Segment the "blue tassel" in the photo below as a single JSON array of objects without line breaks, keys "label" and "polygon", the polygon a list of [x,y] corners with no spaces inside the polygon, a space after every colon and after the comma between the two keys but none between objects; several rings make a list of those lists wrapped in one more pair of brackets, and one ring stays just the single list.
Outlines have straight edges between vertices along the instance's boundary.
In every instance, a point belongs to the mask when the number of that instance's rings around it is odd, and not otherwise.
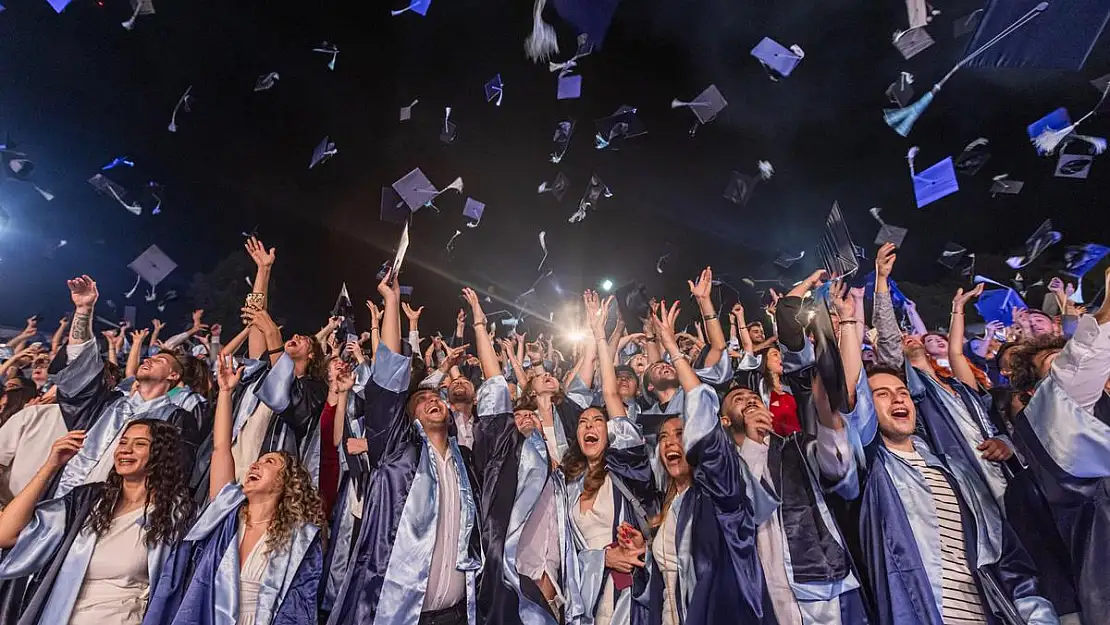
[{"label": "blue tassel", "polygon": [[906,138],[917,120],[934,99],[934,92],[931,90],[915,102],[905,107],[897,109],[884,109],[884,121],[900,135]]}]

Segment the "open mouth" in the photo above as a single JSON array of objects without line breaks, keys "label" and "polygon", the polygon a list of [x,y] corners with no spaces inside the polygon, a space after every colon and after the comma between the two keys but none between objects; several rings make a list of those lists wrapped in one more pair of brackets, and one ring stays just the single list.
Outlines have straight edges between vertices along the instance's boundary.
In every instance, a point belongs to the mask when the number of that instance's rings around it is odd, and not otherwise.
[{"label": "open mouth", "polygon": [[128,458],[119,458],[116,463],[122,467],[125,466],[133,466],[138,462],[134,459]]},{"label": "open mouth", "polygon": [[672,463],[677,462],[682,459],[682,453],[673,450],[664,454],[664,459],[668,464]]},{"label": "open mouth", "polygon": [[260,481],[262,476],[257,470],[251,469],[247,474],[245,478],[245,483],[254,483]]},{"label": "open mouth", "polygon": [[908,408],[902,407],[893,407],[890,413],[893,418],[900,419],[907,419],[910,415]]},{"label": "open mouth", "polygon": [[598,443],[600,439],[598,435],[592,432],[591,432],[584,435],[583,439],[584,443],[589,444],[594,444]]}]

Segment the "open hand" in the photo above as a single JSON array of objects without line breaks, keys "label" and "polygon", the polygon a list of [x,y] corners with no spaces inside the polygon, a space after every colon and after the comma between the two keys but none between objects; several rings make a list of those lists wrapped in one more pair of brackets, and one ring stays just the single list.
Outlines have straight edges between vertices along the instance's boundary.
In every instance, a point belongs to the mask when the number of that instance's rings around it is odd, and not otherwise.
[{"label": "open hand", "polygon": [[218,366],[217,375],[218,386],[221,391],[231,391],[237,387],[242,377],[245,367],[242,365],[236,367],[234,357],[230,355],[220,355],[217,361]]},{"label": "open hand", "polygon": [[[71,294],[71,300],[76,308],[91,308],[97,302],[99,295],[96,283],[88,275],[83,275],[66,282]],[[37,325],[37,321],[28,319],[28,327],[32,327],[32,321]]]},{"label": "open hand", "polygon": [[271,268],[276,259],[276,248],[271,248],[267,251],[263,243],[257,238],[252,236],[245,242],[245,248],[248,254],[259,268]]}]

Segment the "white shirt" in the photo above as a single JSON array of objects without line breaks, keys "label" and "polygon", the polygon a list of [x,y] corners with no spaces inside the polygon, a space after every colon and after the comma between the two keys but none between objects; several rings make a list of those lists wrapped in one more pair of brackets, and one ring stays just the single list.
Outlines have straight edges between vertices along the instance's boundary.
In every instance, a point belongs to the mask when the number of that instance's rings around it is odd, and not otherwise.
[{"label": "white shirt", "polygon": [[49,405],[29,406],[15,413],[0,428],[0,465],[8,468],[8,488],[12,496],[21,492],[37,472],[48,455],[53,443],[68,432],[58,404]]},{"label": "white shirt", "polygon": [[678,608],[678,602],[675,593],[678,586],[679,570],[677,530],[678,526],[677,518],[679,511],[675,503],[681,501],[677,496],[671,503],[666,515],[656,534],[651,546],[653,558],[664,576],[664,583],[662,625],[679,625]]},{"label": "white shirt", "polygon": [[[592,508],[585,512],[581,512],[580,497],[571,501],[571,519],[586,542],[586,548],[592,550],[602,550],[612,543],[612,529],[615,517],[613,487],[610,479],[607,475],[592,504]],[[594,625],[611,625],[614,613],[615,588],[611,575],[606,575],[601,597],[597,602],[594,615]]]},{"label": "white shirt", "polygon": [[422,608],[424,612],[443,610],[454,606],[466,598],[466,588],[465,575],[457,569],[459,541],[461,529],[461,504],[459,488],[459,479],[453,456],[450,452],[442,455],[434,447],[428,446],[436,466],[438,481],[438,509],[436,523],[436,538],[432,556],[429,577]]},{"label": "white shirt", "polygon": [[553,482],[548,479],[530,516],[522,528],[517,558],[517,572],[539,583],[545,573],[554,587],[558,598],[563,598],[559,585],[561,564],[561,553],[559,536],[560,530],[555,508],[555,496]]},{"label": "white shirt", "polygon": [[97,538],[79,593],[72,610],[69,625],[139,625],[145,611],[149,590],[148,552],[140,523],[143,512],[141,507],[114,519],[106,533]]},{"label": "white shirt", "polygon": [[452,411],[457,433],[456,438],[458,445],[469,448],[473,448],[474,437],[473,434],[473,424],[474,420],[471,415],[460,411]]}]

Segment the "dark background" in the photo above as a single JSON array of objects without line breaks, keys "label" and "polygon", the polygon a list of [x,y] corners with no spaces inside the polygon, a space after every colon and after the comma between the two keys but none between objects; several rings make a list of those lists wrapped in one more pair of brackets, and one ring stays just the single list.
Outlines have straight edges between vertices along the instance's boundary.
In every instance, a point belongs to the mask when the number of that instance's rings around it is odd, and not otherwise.
[{"label": "dark background", "polygon": [[[949,239],[983,254],[1014,252],[1043,219],[1051,216],[1068,244],[1110,241],[1103,191],[1110,176],[1105,158],[1097,159],[1087,182],[1054,178],[1055,157],[1038,158],[1025,135],[1025,126],[1058,106],[1068,106],[1074,120],[1093,107],[1099,93],[1087,81],[1110,71],[1110,56],[1100,43],[1082,72],[967,69],[955,75],[906,140],[883,124],[884,90],[904,70],[915,74],[919,95],[958,61],[969,39],[953,40],[951,22],[981,6],[974,2],[936,0],[941,13],[929,29],[938,44],[907,62],[891,44],[891,33],[906,24],[905,5],[897,0],[708,0],[624,0],[602,49],[579,63],[585,84],[581,100],[556,101],[556,76],[525,58],[522,42],[531,29],[532,2],[525,0],[435,0],[425,18],[412,13],[391,18],[387,3],[299,3],[156,0],[157,15],[141,17],[131,33],[119,26],[132,12],[124,0],[76,0],[60,16],[41,0],[19,0],[0,13],[0,127],[36,162],[35,180],[58,197],[47,203],[28,185],[10,181],[0,186],[0,203],[13,218],[0,243],[0,323],[17,326],[32,312],[54,317],[69,309],[63,279],[88,272],[121,308],[135,276],[125,265],[154,242],[181,265],[160,287],[183,294],[162,316],[173,330],[188,321],[190,285],[221,279],[218,290],[246,290],[241,233],[256,227],[266,244],[278,247],[272,306],[294,331],[313,331],[321,325],[343,280],[357,302],[373,293],[376,269],[392,254],[400,228],[377,221],[381,189],[418,165],[440,188],[462,175],[467,192],[436,201],[443,214],[421,209],[411,227],[413,243],[402,281],[415,287],[414,302],[429,305],[425,330],[449,329],[461,284],[512,300],[535,280],[541,253],[536,235],[546,229],[555,281],[544,281],[530,307],[545,314],[601,278],[645,280],[654,294],[680,297],[698,268],[710,263],[728,282],[781,275],[770,263],[778,253],[814,248],[833,200],[841,202],[855,239],[871,255],[876,224],[866,212],[879,205],[887,222],[911,228],[894,277],[926,285],[951,277],[934,261]],[[980,135],[990,139],[994,156],[975,178],[961,177],[959,193],[917,210],[904,155],[911,145],[919,145],[918,170],[957,153]],[[114,156],[136,160],[134,175],[165,184],[163,213],[134,216],[84,182]],[[649,132],[618,151],[594,151],[593,122],[624,104],[637,106]],[[772,83],[748,51],[764,36],[803,47],[807,55],[790,78]],[[730,105],[691,139],[691,111],[669,109],[671,98],[690,99],[714,82]],[[773,162],[776,172],[743,208],[721,198],[731,170],[756,174],[759,159]],[[597,173],[615,194],[579,224],[568,224],[591,173]],[[555,123],[566,116],[579,121],[570,150],[559,166],[547,159]],[[990,176],[1005,172],[1027,184],[1020,196],[989,196]],[[467,194],[488,204],[480,228],[462,228],[461,207]],[[535,188],[562,170],[573,183],[562,203]],[[311,151],[326,134],[337,144],[338,156],[309,172]],[[179,114],[177,134],[166,131],[175,102],[190,84],[196,99],[192,113]],[[549,8],[546,17],[559,31],[563,60],[573,54],[575,31]],[[484,101],[483,84],[499,72],[506,86],[501,108]],[[444,107],[451,106],[459,137],[449,146],[437,139]],[[312,48],[325,39],[341,49],[334,72]],[[273,90],[253,93],[255,78],[273,70],[282,76]],[[783,278],[792,281],[817,266],[811,253]],[[1080,130],[1096,136],[1110,131],[1105,119],[1094,118]],[[398,108],[419,97],[412,122],[398,123]],[[135,295],[141,324],[158,312]],[[450,256],[443,247],[457,227],[463,231]],[[662,276],[655,273],[656,259],[672,248]],[[69,243],[49,257],[44,253],[63,238]],[[1063,244],[1044,257],[1058,261]]]}]

